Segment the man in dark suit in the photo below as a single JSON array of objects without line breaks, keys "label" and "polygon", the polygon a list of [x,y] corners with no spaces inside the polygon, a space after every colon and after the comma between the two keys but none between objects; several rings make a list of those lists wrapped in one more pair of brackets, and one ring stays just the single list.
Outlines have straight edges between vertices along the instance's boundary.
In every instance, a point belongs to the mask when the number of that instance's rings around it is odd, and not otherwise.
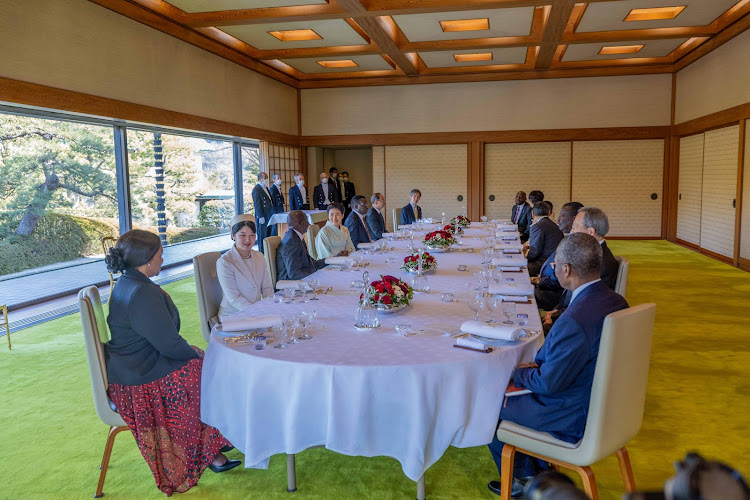
[{"label": "man in dark suit", "polygon": [[380,193],[374,193],[371,198],[372,206],[365,216],[365,220],[367,224],[371,238],[375,241],[382,239],[383,233],[387,233],[385,226],[385,220],[382,211],[385,207],[385,197]]},{"label": "man in dark suit", "polygon": [[305,185],[304,174],[298,173],[294,176],[295,184],[289,189],[289,197],[290,211],[299,210],[309,210],[310,206],[307,191]]},{"label": "man in dark suit", "polygon": [[273,205],[271,195],[268,189],[268,174],[261,171],[258,175],[258,182],[252,191],[252,197],[254,205],[255,215],[255,219],[257,227],[257,243],[259,251],[263,253],[263,239],[267,236],[268,226],[268,222],[273,213]]},{"label": "man in dark suit", "polygon": [[328,204],[341,201],[337,190],[336,189],[335,184],[329,182],[329,176],[324,171],[320,177],[320,185],[315,186],[313,194],[313,202],[315,207],[319,210],[327,210]]},{"label": "man in dark suit", "polygon": [[421,198],[421,191],[418,189],[412,189],[410,193],[410,203],[403,207],[401,211],[400,220],[401,225],[413,224],[418,219],[422,219],[422,211],[418,204]]},{"label": "man in dark suit", "polygon": [[344,183],[339,176],[338,171],[336,167],[330,167],[329,170],[329,184],[333,185],[336,190],[339,202],[343,202],[345,194],[344,189]]},{"label": "man in dark suit", "polygon": [[[533,364],[518,366],[509,385],[532,390],[531,394],[506,398],[498,419],[510,421],[535,430],[552,434],[555,438],[574,444],[582,438],[587,417],[592,385],[604,320],[607,315],[628,307],[626,300],[611,290],[599,279],[602,251],[596,239],[586,234],[571,234],[562,241],[556,252],[555,273],[562,286],[572,292],[571,304],[549,333]],[[546,463],[517,452],[514,462],[513,498],[519,498],[526,481],[546,467]],[[503,443],[495,437],[489,448],[500,472]],[[488,486],[492,491],[500,495],[500,481],[491,481]]]},{"label": "man in dark suit", "polygon": [[305,235],[310,225],[306,215],[300,211],[291,211],[288,216],[288,225],[289,229],[285,234],[278,249],[276,258],[277,280],[299,280],[326,266],[325,259],[315,260],[310,256],[305,240]]},{"label": "man in dark suit", "polygon": [[352,182],[349,181],[349,176],[348,172],[341,172],[340,177],[341,182],[343,185],[343,203],[347,212],[345,215],[346,217],[351,211],[351,203],[355,195],[356,195],[355,186]]},{"label": "man in dark suit", "polygon": [[[273,208],[273,214],[284,213],[284,209],[285,201],[281,189],[282,181],[280,173],[275,173],[272,177],[273,184],[271,185],[270,190]],[[273,224],[270,228],[270,235],[274,236],[278,235],[278,224]]]},{"label": "man in dark suit", "polygon": [[542,266],[547,259],[555,250],[560,241],[563,239],[563,233],[555,223],[549,219],[550,208],[548,204],[543,202],[538,202],[532,209],[534,222],[529,231],[529,249],[526,257],[528,261],[528,271],[530,276],[538,276]]},{"label": "man in dark suit", "polygon": [[352,211],[345,221],[345,225],[349,231],[351,239],[355,249],[359,249],[360,243],[369,243],[373,241],[365,219],[365,215],[369,208],[365,197],[357,194],[352,201]]},{"label": "man in dark suit", "polygon": [[529,228],[532,223],[531,207],[526,202],[526,194],[523,190],[516,193],[515,200],[515,204],[512,208],[511,219],[513,223],[518,225],[518,230],[521,235],[520,240],[525,243],[529,238]]}]

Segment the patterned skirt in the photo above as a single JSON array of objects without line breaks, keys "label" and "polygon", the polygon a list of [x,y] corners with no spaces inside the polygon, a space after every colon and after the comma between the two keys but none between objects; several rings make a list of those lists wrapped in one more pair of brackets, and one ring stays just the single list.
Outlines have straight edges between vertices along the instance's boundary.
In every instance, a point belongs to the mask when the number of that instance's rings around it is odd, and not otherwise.
[{"label": "patterned skirt", "polygon": [[200,385],[203,359],[193,359],[183,367],[156,381],[136,386],[109,384],[109,394],[119,413],[130,429],[142,454],[152,471],[158,488],[168,496],[175,492],[185,492],[195,485],[203,472],[216,456],[221,448],[229,444],[217,429],[200,422]]}]

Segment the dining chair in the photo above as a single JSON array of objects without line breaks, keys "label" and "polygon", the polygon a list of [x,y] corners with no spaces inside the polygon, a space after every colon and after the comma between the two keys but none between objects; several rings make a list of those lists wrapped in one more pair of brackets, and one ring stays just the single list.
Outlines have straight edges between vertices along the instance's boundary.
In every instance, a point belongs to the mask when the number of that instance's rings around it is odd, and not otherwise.
[{"label": "dining chair", "polygon": [[627,287],[627,283],[629,270],[629,258],[621,256],[617,256],[615,257],[619,264],[618,272],[614,291],[621,295],[623,297],[625,297]]},{"label": "dining chair", "polygon": [[281,237],[277,236],[271,236],[263,239],[264,251],[264,256],[271,280],[272,287],[275,289],[277,280],[276,259],[278,249],[281,243]]},{"label": "dining chair", "polygon": [[598,499],[595,477],[590,465],[612,454],[616,454],[626,491],[635,492],[635,483],[626,445],[638,432],[642,423],[656,304],[644,304],[610,314],[605,318],[591,392],[588,415],[583,437],[578,443],[572,444],[555,438],[550,434],[536,431],[508,421],[502,421],[497,431],[497,438],[505,444],[502,451],[501,472],[501,499],[510,500],[513,466],[515,452],[520,452],[549,462],[556,466],[575,470],[581,476],[586,494],[594,500]]},{"label": "dining chair", "polygon": [[5,305],[0,305],[0,310],[2,311],[6,332],[6,334],[8,345],[9,350],[11,350],[11,342],[9,326],[8,317],[8,313],[7,306]]},{"label": "dining chair", "polygon": [[[116,238],[108,236],[100,239],[100,240],[105,258],[109,254],[109,250],[115,246],[116,242]],[[115,282],[113,273],[109,272],[110,282],[110,289],[109,298],[111,296]]]},{"label": "dining chair", "polygon": [[102,422],[110,426],[101,463],[98,485],[94,497],[99,499],[103,494],[103,487],[116,434],[129,429],[126,424],[118,413],[112,409],[107,393],[108,383],[107,378],[104,345],[109,339],[109,333],[98,290],[95,286],[90,286],[79,291],[78,298],[83,332],[96,413]]},{"label": "dining chair", "polygon": [[310,225],[306,234],[306,241],[308,249],[308,252],[313,259],[317,260],[317,250],[315,246],[315,240],[321,228],[316,224]]},{"label": "dining chair", "polygon": [[196,256],[193,259],[199,316],[201,324],[201,332],[206,342],[209,342],[211,330],[214,325],[220,321],[218,315],[223,293],[217,275],[217,271],[216,264],[221,255],[221,252],[207,252]]}]

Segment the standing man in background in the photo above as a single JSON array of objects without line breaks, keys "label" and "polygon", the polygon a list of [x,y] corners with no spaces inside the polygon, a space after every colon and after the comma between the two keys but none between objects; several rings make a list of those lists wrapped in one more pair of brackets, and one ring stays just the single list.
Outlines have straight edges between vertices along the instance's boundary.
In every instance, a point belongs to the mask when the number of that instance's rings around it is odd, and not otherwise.
[{"label": "standing man in background", "polygon": [[[270,188],[270,192],[272,200],[273,210],[273,214],[281,213],[285,212],[284,208],[285,202],[281,189],[282,181],[280,173],[274,173],[272,177],[273,183]],[[273,224],[270,229],[270,235],[274,236],[278,235],[278,224]]]},{"label": "standing man in background", "polygon": [[295,185],[292,186],[289,191],[289,197],[290,211],[301,210],[310,210],[310,205],[305,184],[304,175],[301,173],[297,173],[294,177]]},{"label": "standing man in background", "polygon": [[349,181],[349,176],[348,172],[341,172],[340,179],[343,185],[343,203],[345,207],[346,211],[346,217],[351,211],[351,202],[356,194],[355,187],[353,183]]},{"label": "standing man in background", "polygon": [[320,176],[320,184],[314,187],[313,200],[314,206],[319,210],[327,210],[328,205],[333,202],[341,202],[338,192],[336,189],[336,184],[329,182],[328,174],[324,172]]},{"label": "standing man in background", "polygon": [[259,251],[263,253],[263,239],[267,236],[268,222],[273,213],[273,204],[271,195],[268,189],[268,174],[261,171],[258,175],[258,182],[252,191],[252,197],[254,205],[256,226],[257,242]]},{"label": "standing man in background", "polygon": [[336,191],[338,198],[336,201],[343,202],[344,198],[344,184],[338,175],[338,171],[336,167],[331,167],[329,170],[329,183],[333,186]]}]

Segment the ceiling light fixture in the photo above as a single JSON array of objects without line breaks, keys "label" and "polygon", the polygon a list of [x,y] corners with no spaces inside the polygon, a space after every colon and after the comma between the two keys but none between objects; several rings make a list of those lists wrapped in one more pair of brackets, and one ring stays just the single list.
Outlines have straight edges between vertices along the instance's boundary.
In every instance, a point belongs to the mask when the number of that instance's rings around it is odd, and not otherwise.
[{"label": "ceiling light fixture", "polygon": [[302,41],[322,39],[323,38],[311,29],[301,29],[297,30],[275,31],[271,31],[268,33],[283,42],[296,41]]},{"label": "ceiling light fixture", "polygon": [[642,44],[640,45],[616,46],[602,47],[600,51],[599,50],[599,55],[629,54],[638,53],[645,46]]},{"label": "ceiling light fixture", "polygon": [[331,60],[325,61],[317,61],[318,64],[325,68],[339,68],[356,67],[359,65],[352,60]]},{"label": "ceiling light fixture", "polygon": [[482,61],[491,61],[493,58],[493,54],[490,52],[486,53],[481,53],[459,54],[454,54],[454,60],[457,62]]},{"label": "ceiling light fixture", "polygon": [[626,22],[633,21],[667,20],[669,19],[673,19],[683,11],[687,6],[681,6],[636,9],[632,9],[625,19]]},{"label": "ceiling light fixture", "polygon": [[439,21],[443,32],[457,32],[466,31],[489,30],[489,18],[481,18],[479,19],[451,20]]}]

